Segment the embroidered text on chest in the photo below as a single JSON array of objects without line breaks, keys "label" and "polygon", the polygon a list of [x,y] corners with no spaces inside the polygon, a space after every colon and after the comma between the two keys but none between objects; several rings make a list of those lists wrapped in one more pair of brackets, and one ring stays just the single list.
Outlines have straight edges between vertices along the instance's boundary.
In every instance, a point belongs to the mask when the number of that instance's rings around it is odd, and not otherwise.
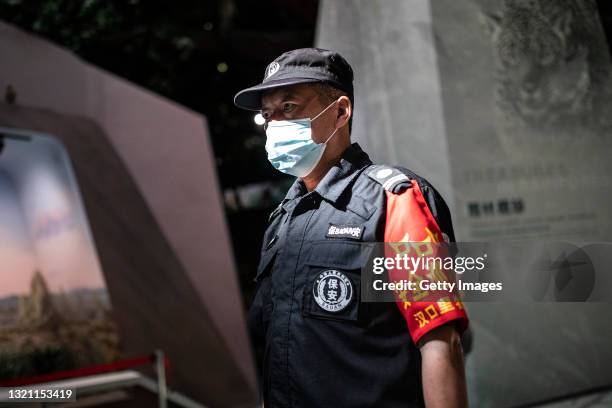
[{"label": "embroidered text on chest", "polygon": [[326,237],[338,238],[342,238],[361,239],[363,232],[363,226],[345,225],[330,224],[327,232]]}]

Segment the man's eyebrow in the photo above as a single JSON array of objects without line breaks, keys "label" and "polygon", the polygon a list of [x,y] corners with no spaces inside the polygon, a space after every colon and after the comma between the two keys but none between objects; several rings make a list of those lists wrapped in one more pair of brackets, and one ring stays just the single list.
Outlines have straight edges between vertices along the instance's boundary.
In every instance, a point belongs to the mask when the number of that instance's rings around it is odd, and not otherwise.
[{"label": "man's eyebrow", "polygon": [[284,102],[290,99],[294,99],[296,98],[296,94],[294,92],[290,91],[284,91],[281,98],[281,102]]},{"label": "man's eyebrow", "polygon": [[[297,98],[296,97],[297,94],[289,90],[285,91],[281,94],[281,96],[280,101],[281,103],[291,99]],[[269,109],[269,108],[266,104],[262,104],[261,110],[263,111],[264,110]]]},{"label": "man's eyebrow", "polygon": [[297,96],[299,94],[292,90],[286,90],[283,94],[283,98],[293,98]]}]

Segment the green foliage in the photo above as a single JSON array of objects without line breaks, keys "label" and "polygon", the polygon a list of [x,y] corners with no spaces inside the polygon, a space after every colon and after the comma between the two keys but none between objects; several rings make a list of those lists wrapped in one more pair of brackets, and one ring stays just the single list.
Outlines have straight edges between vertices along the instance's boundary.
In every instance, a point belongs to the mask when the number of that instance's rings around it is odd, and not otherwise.
[{"label": "green foliage", "polygon": [[0,10],[2,16],[13,23],[21,26],[35,33],[52,38],[77,52],[82,47],[85,41],[100,35],[119,26],[123,19],[123,15],[113,2],[90,0],[82,1],[60,0],[34,1],[20,0],[11,0],[0,3]]},{"label": "green foliage", "polygon": [[167,96],[173,98],[176,92],[174,82],[180,64],[189,60],[202,29],[203,22],[212,17],[208,7],[189,0],[179,0],[171,2],[156,0],[141,1],[137,0],[124,1],[114,0],[0,0],[0,15],[2,19],[55,42],[70,49],[93,63]]}]

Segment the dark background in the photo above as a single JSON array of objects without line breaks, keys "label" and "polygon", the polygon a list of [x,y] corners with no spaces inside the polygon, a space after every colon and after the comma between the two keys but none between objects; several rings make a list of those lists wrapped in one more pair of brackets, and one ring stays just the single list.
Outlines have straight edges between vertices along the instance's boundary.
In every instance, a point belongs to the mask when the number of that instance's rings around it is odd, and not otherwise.
[{"label": "dark background", "polygon": [[[253,121],[254,113],[240,110],[233,106],[233,95],[241,89],[260,82],[266,65],[284,51],[313,45],[318,5],[318,0],[178,0],[172,1],[144,0],[0,0],[0,18],[70,49],[84,59],[92,63],[205,115],[208,121],[220,184],[225,196],[234,198],[232,205],[226,205],[226,212],[241,283],[248,306],[254,287],[252,281],[258,259],[262,235],[270,213],[292,180],[272,168],[265,158],[265,133]],[[257,203],[244,204],[236,199],[239,189],[249,186],[270,186],[270,191]],[[612,44],[612,0],[597,0],[609,44]]]}]

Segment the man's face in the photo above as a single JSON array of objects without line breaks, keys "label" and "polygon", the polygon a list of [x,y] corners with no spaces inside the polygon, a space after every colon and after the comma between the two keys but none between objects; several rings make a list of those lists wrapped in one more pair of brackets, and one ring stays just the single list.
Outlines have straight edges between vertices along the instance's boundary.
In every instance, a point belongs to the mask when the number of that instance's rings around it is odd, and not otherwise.
[{"label": "man's face", "polygon": [[[298,84],[290,86],[274,89],[265,92],[262,97],[262,109],[261,113],[267,124],[268,122],[276,120],[287,120],[296,119],[313,118],[323,111],[328,105],[323,106],[319,97],[315,91],[313,86],[309,84]],[[335,129],[335,120],[337,116],[337,110],[332,106],[311,124],[312,132],[312,138],[315,143],[323,143]]]}]

